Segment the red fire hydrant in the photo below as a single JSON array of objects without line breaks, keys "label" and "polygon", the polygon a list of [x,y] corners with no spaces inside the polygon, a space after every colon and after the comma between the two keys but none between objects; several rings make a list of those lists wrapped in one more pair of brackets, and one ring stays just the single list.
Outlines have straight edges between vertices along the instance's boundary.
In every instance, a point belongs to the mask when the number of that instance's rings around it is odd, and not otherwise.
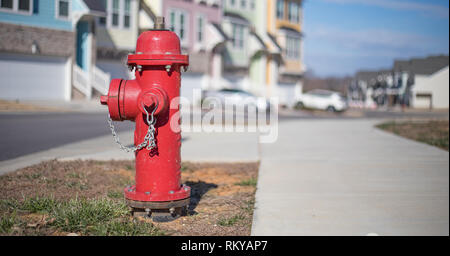
[{"label": "red fire hydrant", "polygon": [[136,53],[128,55],[128,65],[131,70],[135,70],[135,80],[113,79],[110,84],[108,95],[101,97],[101,103],[108,106],[110,116],[109,120],[111,129],[116,139],[112,120],[119,121],[129,120],[137,123],[134,135],[134,148],[125,148],[116,138],[122,149],[135,152],[136,162],[136,171],[135,186],[129,186],[124,190],[127,203],[132,209],[134,216],[163,217],[175,217],[184,213],[189,203],[191,188],[181,184],[181,164],[180,149],[181,145],[180,122],[170,122],[179,110],[170,107],[173,100],[178,107],[180,92],[181,68],[186,68],[189,64],[189,56],[181,54],[179,37],[174,33],[164,29],[164,18],[158,18],[154,30],[146,31],[139,36],[136,47]]}]

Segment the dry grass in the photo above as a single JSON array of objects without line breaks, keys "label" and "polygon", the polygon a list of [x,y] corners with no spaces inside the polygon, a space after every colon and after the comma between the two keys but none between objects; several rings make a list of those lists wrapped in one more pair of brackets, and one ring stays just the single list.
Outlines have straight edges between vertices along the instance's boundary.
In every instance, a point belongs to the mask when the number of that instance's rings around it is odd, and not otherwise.
[{"label": "dry grass", "polygon": [[404,137],[425,143],[435,146],[448,151],[449,149],[449,120],[427,120],[425,121],[417,121],[395,122],[389,122],[376,126],[379,128],[391,132],[400,136]]},{"label": "dry grass", "polygon": [[58,111],[62,111],[57,109],[53,108],[37,106],[21,103],[17,101],[12,101],[0,100],[0,112],[38,112],[47,111],[51,112]]},{"label": "dry grass", "polygon": [[48,161],[0,177],[0,235],[66,235],[74,233],[78,235],[232,235],[250,236],[253,211],[254,197],[258,163],[224,164],[204,164],[182,163],[182,182],[192,187],[191,202],[188,215],[168,223],[154,223],[150,220],[136,220],[131,217],[123,200],[122,188],[134,182],[134,161],[111,161],[107,162],[89,161],[76,161],[70,162]]}]

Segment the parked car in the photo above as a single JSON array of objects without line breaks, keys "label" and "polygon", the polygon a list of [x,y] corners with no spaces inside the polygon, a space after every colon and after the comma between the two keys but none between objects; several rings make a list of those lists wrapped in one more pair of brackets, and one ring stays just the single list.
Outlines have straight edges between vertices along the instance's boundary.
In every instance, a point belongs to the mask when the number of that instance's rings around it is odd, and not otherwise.
[{"label": "parked car", "polygon": [[332,91],[316,89],[303,94],[300,98],[296,104],[296,108],[304,108],[324,110],[332,112],[341,111],[345,111],[348,107],[347,101],[340,93]]},{"label": "parked car", "polygon": [[259,111],[270,111],[270,103],[266,99],[261,97],[257,97],[250,93],[242,90],[236,89],[222,89],[217,91],[204,91],[202,95],[202,104],[211,102],[218,101],[224,106],[232,105],[239,106],[254,106]]}]

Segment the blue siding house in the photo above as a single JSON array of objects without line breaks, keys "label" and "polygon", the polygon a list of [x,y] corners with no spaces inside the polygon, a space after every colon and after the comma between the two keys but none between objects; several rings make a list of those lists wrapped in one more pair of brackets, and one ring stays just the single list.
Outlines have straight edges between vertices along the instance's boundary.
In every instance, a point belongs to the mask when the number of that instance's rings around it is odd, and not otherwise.
[{"label": "blue siding house", "polygon": [[104,93],[107,74],[97,71],[95,60],[95,19],[105,15],[105,8],[101,1],[91,0],[0,0],[0,75],[3,79],[0,83],[0,98],[12,100],[70,100],[74,98],[89,98],[97,92]]},{"label": "blue siding house", "polygon": [[[1,22],[46,28],[53,29],[72,31],[72,23],[68,15],[68,10],[70,13],[70,4],[76,8],[80,9],[79,1],[67,1],[39,0],[27,0],[23,1],[17,0],[0,0],[0,20]],[[19,5],[24,8],[19,9]],[[60,14],[65,14],[67,15],[58,15]],[[24,3],[26,4],[19,4]]]}]

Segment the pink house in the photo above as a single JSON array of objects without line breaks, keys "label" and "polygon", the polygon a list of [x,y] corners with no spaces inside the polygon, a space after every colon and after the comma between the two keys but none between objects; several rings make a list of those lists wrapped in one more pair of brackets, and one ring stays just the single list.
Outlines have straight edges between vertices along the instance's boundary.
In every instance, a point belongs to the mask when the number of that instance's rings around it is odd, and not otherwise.
[{"label": "pink house", "polygon": [[181,95],[192,99],[194,89],[208,89],[215,88],[220,82],[222,75],[222,53],[227,37],[221,28],[221,22],[223,14],[222,1],[218,0],[143,0],[141,3],[139,23],[140,30],[147,30],[152,28],[156,16],[165,16],[166,28],[172,30],[179,36],[182,48],[184,52],[190,54],[190,64],[189,71],[183,75],[183,80]]}]

